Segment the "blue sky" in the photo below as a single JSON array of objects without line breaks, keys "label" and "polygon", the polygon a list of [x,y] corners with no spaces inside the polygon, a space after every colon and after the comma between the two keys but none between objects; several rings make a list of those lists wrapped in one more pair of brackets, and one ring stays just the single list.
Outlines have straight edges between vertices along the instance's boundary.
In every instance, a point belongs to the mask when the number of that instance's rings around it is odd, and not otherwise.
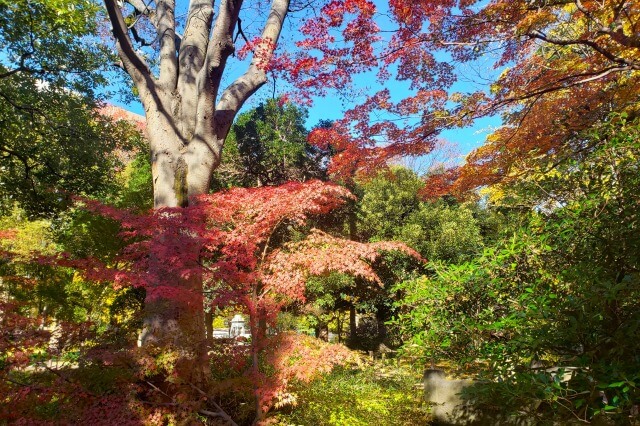
[{"label": "blue sky", "polygon": [[[487,83],[496,79],[502,70],[494,70],[492,64],[496,57],[486,57],[472,63],[464,64],[454,64],[448,54],[442,52],[434,54],[438,60],[451,63],[455,66],[458,77],[458,81],[452,86],[450,92],[470,93],[480,90],[487,90]],[[464,156],[474,149],[482,145],[485,139],[501,122],[500,117],[486,117],[478,120],[470,127],[453,130],[448,130],[441,133],[440,137],[454,143],[460,153],[460,162]],[[317,98],[309,112],[308,126],[312,127],[321,119],[340,119],[343,111],[352,105],[334,97],[326,98]],[[375,75],[358,77],[361,82],[358,86],[363,88],[369,86],[369,93],[384,88],[389,89],[393,97],[397,101],[411,94],[406,83],[390,80],[386,81],[383,87],[376,83]],[[374,0],[381,18],[377,21],[383,31],[394,28],[394,24],[384,18],[388,13],[388,0]],[[478,7],[484,6],[487,2],[480,2]],[[385,44],[385,39],[380,42]]]}]

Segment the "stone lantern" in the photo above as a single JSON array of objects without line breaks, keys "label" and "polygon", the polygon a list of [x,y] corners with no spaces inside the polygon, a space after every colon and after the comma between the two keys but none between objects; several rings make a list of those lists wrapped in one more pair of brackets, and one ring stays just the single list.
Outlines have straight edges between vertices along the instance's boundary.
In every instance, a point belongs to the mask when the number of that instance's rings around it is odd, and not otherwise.
[{"label": "stone lantern", "polygon": [[236,314],[231,321],[230,332],[230,337],[236,337],[245,335],[245,321],[241,314]]}]

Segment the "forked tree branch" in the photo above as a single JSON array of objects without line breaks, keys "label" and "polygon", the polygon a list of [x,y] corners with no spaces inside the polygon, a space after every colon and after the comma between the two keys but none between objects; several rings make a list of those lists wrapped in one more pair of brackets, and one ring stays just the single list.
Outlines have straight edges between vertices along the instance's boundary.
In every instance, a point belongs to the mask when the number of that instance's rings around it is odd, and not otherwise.
[{"label": "forked tree branch", "polygon": [[245,101],[267,81],[266,68],[273,54],[288,11],[290,0],[273,0],[271,10],[268,17],[262,34],[260,43],[256,46],[252,60],[248,70],[225,90],[222,95],[216,109],[216,121],[221,122],[218,124],[227,124],[232,117],[227,116],[231,113],[235,114],[241,108]]},{"label": "forked tree branch", "polygon": [[188,136],[195,132],[198,95],[198,89],[197,77],[203,67],[208,46],[213,17],[213,0],[192,0],[189,9],[183,39],[178,48],[178,80],[177,85],[181,103],[179,113],[179,118],[183,126],[183,132]]},{"label": "forked tree branch", "polygon": [[[214,118],[216,97],[228,57],[234,52],[233,35],[243,0],[222,0],[218,12],[213,29],[211,38],[208,44],[203,66],[197,77],[197,93],[196,118],[194,140],[209,144],[216,139]],[[217,155],[221,148],[221,146],[207,146]]]},{"label": "forked tree branch", "polygon": [[204,95],[211,105],[215,104],[218,89],[228,57],[234,52],[233,35],[239,18],[239,14],[243,1],[241,0],[222,0],[220,6],[206,54],[205,63],[198,77],[200,84],[201,91],[200,96]]},{"label": "forked tree branch", "polygon": [[108,15],[112,25],[114,37],[115,37],[119,55],[127,71],[131,76],[139,90],[149,91],[153,90],[153,82],[150,69],[145,60],[138,55],[134,49],[128,34],[128,28],[125,23],[122,13],[115,0],[104,0]]},{"label": "forked tree branch", "polygon": [[192,0],[188,12],[186,25],[179,53],[180,70],[179,71],[181,78],[193,80],[202,67],[207,50],[213,17],[213,0]]}]

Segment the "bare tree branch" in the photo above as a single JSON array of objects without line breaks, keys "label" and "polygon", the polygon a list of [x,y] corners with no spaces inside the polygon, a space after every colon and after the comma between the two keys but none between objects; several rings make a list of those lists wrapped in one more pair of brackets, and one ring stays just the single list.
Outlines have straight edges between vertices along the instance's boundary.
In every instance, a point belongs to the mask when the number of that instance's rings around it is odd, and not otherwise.
[{"label": "bare tree branch", "polygon": [[242,0],[222,0],[207,51],[204,65],[198,77],[198,84],[200,91],[200,98],[198,101],[198,107],[199,111],[202,104],[214,106],[217,93],[224,69],[228,58],[234,51],[233,36],[242,4]]},{"label": "bare tree branch", "polygon": [[128,73],[130,74],[139,90],[144,91],[148,91],[153,90],[153,82],[150,69],[146,62],[135,52],[131,40],[128,35],[128,28],[125,23],[120,9],[115,0],[104,0],[105,5],[113,28],[113,33],[116,40],[119,55]]},{"label": "bare tree branch", "polygon": [[171,91],[176,88],[178,71],[175,38],[175,0],[158,0],[157,5],[158,38],[160,41],[160,73],[158,83],[162,88]]},{"label": "bare tree branch", "polygon": [[243,39],[248,45],[249,41],[242,29],[242,21],[239,17],[238,19],[237,30],[236,36],[234,38],[234,43],[236,42],[238,37],[241,36],[242,36]]},{"label": "bare tree branch", "polygon": [[232,426],[238,426],[228,414],[208,395],[202,390],[193,384],[189,383],[189,385],[201,395],[207,398],[208,401],[211,402],[218,411],[217,412],[213,412],[206,410],[200,410],[200,413],[211,416],[216,417],[220,417],[224,419]]},{"label": "bare tree branch", "polygon": [[137,14],[143,15],[148,17],[152,23],[152,24],[156,25],[155,18],[155,12],[153,8],[152,8],[142,0],[126,0],[126,3],[133,7]]},{"label": "bare tree branch", "polygon": [[266,72],[266,68],[274,52],[289,6],[289,0],[273,0],[271,10],[261,37],[261,42],[256,46],[252,61],[247,72],[240,77],[229,86],[223,93],[216,109],[216,120],[218,124],[223,126],[230,125],[229,118],[234,119],[228,116],[229,112],[236,113],[248,98],[267,81]]},{"label": "bare tree branch", "polygon": [[135,41],[140,45],[144,47],[145,46],[151,46],[155,41],[155,39],[151,41],[147,41],[144,37],[140,36],[135,26],[130,26],[130,31]]},{"label": "bare tree branch", "polygon": [[193,0],[189,9],[185,31],[180,45],[178,58],[179,62],[178,88],[180,99],[179,117],[182,124],[182,132],[189,137],[195,132],[196,114],[198,94],[197,76],[203,66],[208,46],[213,17],[213,0]]},{"label": "bare tree branch", "polygon": [[568,40],[556,39],[548,36],[539,31],[534,31],[527,33],[528,36],[548,43],[560,46],[582,45],[590,48],[611,61],[619,64],[628,65],[633,63],[623,58],[618,57],[595,42],[591,40],[585,40],[581,39],[573,40]]}]

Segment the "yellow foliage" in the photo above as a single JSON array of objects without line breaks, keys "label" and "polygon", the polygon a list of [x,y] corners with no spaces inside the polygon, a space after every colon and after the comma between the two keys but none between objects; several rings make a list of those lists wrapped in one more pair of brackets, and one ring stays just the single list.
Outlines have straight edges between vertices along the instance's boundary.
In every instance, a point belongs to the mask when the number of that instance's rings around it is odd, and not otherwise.
[{"label": "yellow foliage", "polygon": [[17,232],[15,238],[7,239],[0,239],[0,247],[21,257],[27,257],[33,252],[49,255],[56,253],[59,249],[52,240],[51,235],[51,222],[43,219],[31,221],[27,218],[26,213],[21,209],[14,205],[10,215],[0,218],[0,230],[13,230]]}]

